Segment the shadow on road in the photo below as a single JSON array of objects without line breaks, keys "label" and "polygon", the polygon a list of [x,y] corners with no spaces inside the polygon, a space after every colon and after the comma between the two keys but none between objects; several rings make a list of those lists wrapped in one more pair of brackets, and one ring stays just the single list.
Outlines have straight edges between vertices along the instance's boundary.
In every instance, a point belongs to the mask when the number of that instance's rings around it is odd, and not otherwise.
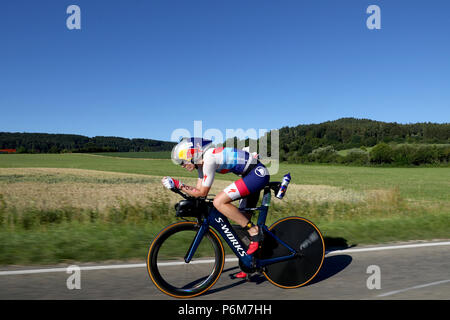
[{"label": "shadow on road", "polygon": [[352,261],[352,256],[341,254],[343,255],[338,255],[327,257],[325,257],[321,270],[319,272],[316,276],[308,285],[314,284],[320,282],[329,278],[335,275],[345,269]]},{"label": "shadow on road", "polygon": [[[228,285],[217,288],[211,289],[207,291],[204,295],[208,295],[211,294],[225,290],[232,288],[239,285],[243,284],[247,282],[244,278],[243,280],[238,281]],[[222,277],[226,272],[230,271],[235,270],[239,272],[240,270],[241,269],[237,266],[231,268],[225,269],[222,272]]]},{"label": "shadow on road", "polygon": [[351,248],[357,246],[354,244],[349,246],[346,239],[341,237],[324,237],[324,241],[326,249],[326,251],[340,250],[345,249]]},{"label": "shadow on road", "polygon": [[[323,262],[322,267],[318,274],[316,276],[308,285],[314,284],[320,282],[329,278],[335,275],[345,269],[352,261],[352,257],[348,255],[343,254],[341,255],[337,255],[326,257]],[[349,246],[346,239],[339,237],[324,237],[326,251],[330,252],[330,251],[346,249],[356,246],[356,245]]]},{"label": "shadow on road", "polygon": [[[348,255],[343,254],[325,257],[321,269],[314,279],[306,285],[309,285],[317,283],[327,279],[335,275],[345,269],[352,261],[352,257]],[[209,290],[203,295],[207,295],[226,290],[250,282],[258,285],[268,280],[263,275],[259,274],[253,274],[248,281],[246,279],[238,280],[231,284]],[[326,251],[341,250],[356,246],[354,245],[349,246],[346,239],[337,237],[336,238],[330,237],[324,237]],[[239,266],[234,267],[223,270],[222,275],[227,272],[234,271],[234,272],[228,275],[231,279],[237,273],[241,271]]]}]

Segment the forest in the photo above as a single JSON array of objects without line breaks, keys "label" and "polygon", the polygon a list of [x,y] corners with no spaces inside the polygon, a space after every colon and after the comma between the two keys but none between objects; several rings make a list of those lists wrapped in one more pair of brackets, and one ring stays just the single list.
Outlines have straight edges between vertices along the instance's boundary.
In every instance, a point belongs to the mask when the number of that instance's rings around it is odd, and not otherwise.
[{"label": "forest", "polygon": [[337,120],[325,122],[320,124],[302,125],[294,127],[284,127],[279,130],[280,144],[280,160],[295,163],[335,163],[365,165],[370,164],[418,165],[425,164],[448,164],[450,160],[450,123],[439,124],[430,122],[424,123],[402,124],[377,121],[366,119],[342,118]]},{"label": "forest", "polygon": [[0,132],[0,149],[16,149],[17,153],[62,153],[71,152],[75,153],[80,152],[86,153],[99,152],[138,152],[143,151],[147,152],[160,151],[168,151],[172,149],[175,144],[170,142],[148,139],[131,139],[118,137],[96,136],[92,138],[80,135],[66,134],[30,133],[14,133]]},{"label": "forest", "polygon": [[[401,124],[394,122],[383,122],[366,119],[348,118],[342,118],[337,120],[314,124],[299,125],[294,127],[283,127],[279,129],[280,160],[292,163],[331,163],[365,165],[370,164],[418,165],[425,164],[443,164],[447,165],[450,161],[450,123],[444,123],[440,124],[427,122],[421,123]],[[149,139],[132,139],[117,137],[96,136],[92,138],[80,135],[66,134],[26,133],[14,133],[0,132],[0,149],[16,149],[16,153],[52,153],[81,152],[85,153],[104,152],[143,152],[170,151],[176,143]],[[268,140],[270,151],[270,136]]]}]

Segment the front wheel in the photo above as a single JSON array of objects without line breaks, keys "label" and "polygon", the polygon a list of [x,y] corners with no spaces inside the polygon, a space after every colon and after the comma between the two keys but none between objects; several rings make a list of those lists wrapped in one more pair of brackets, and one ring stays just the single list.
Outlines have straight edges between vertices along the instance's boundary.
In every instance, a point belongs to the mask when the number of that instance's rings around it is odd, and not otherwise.
[{"label": "front wheel", "polygon": [[196,296],[206,292],[219,278],[224,265],[224,251],[223,246],[218,236],[213,230],[209,229],[203,237],[192,260],[188,264],[183,260],[188,251],[199,229],[198,223],[185,221],[172,224],[167,227],[160,232],[153,241],[150,247],[147,259],[147,268],[151,279],[158,289],[171,296],[179,298],[188,298]]},{"label": "front wheel", "polygon": [[[323,238],[318,228],[310,221],[306,219],[298,217],[290,217],[279,220],[268,228],[273,234],[288,245],[298,253],[298,257],[289,260],[268,265],[263,273],[270,282],[275,285],[284,288],[296,288],[304,285],[311,281],[318,273],[323,263],[325,252],[325,246]],[[261,250],[261,259],[269,259],[289,255],[290,251],[278,242],[270,235],[270,234],[266,234]]]}]

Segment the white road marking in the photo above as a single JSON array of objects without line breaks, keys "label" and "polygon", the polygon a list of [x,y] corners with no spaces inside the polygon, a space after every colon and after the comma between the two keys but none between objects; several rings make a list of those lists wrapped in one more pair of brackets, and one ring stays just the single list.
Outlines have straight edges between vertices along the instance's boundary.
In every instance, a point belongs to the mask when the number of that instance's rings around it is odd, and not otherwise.
[{"label": "white road marking", "polygon": [[438,281],[435,282],[419,285],[411,287],[398,290],[392,291],[378,295],[377,297],[384,297],[400,293],[416,289],[437,285],[445,283],[450,282],[450,279],[446,280]]},{"label": "white road marking", "polygon": [[397,249],[418,248],[422,247],[439,246],[450,245],[450,242],[433,242],[431,243],[423,243],[404,245],[389,246],[375,247],[364,248],[352,249],[347,249],[339,250],[327,251],[327,254],[330,255],[340,253],[349,253],[366,252],[375,251],[392,250]]},{"label": "white road marking", "polygon": [[[66,266],[62,268],[56,268],[36,269],[26,270],[4,271],[0,271],[0,275],[13,275],[32,274],[45,273],[64,272],[68,271]],[[146,264],[123,264],[121,265],[116,265],[94,266],[81,266],[80,269],[81,271],[96,270],[117,269],[132,268],[146,267]]]},{"label": "white road marking", "polygon": [[[40,269],[22,270],[4,271],[0,271],[0,276],[11,275],[18,275],[33,274],[46,273],[67,272],[66,266],[61,268],[52,268]],[[92,266],[80,266],[80,271],[101,270],[115,269],[136,268],[140,268],[148,266],[144,263],[140,264],[126,264],[114,265]],[[180,261],[175,262],[170,262],[158,263],[158,265],[165,266],[169,266],[182,265],[186,263]],[[216,260],[211,259],[201,260],[193,261],[189,264],[195,264],[212,263]],[[226,262],[236,262],[239,260],[236,258],[226,258]]]},{"label": "white road marking", "polygon": [[[327,252],[327,255],[331,255],[339,253],[350,253],[365,252],[386,250],[401,249],[414,248],[434,246],[439,246],[450,245],[450,241],[446,242],[438,242],[424,243],[404,245],[388,246],[352,249],[348,249],[331,251]],[[66,272],[68,268],[63,267],[61,268],[54,268],[38,269],[22,270],[0,271],[0,276],[15,275],[36,274],[43,273]],[[140,264],[124,264],[114,265],[92,266],[80,266],[81,271],[99,270],[118,269],[133,268],[137,268],[146,267],[145,262]],[[162,264],[168,266],[172,265],[183,264],[183,262],[168,262]],[[239,260],[236,258],[226,258],[226,262],[236,262]],[[200,260],[195,263],[209,263],[213,262],[213,260]]]}]

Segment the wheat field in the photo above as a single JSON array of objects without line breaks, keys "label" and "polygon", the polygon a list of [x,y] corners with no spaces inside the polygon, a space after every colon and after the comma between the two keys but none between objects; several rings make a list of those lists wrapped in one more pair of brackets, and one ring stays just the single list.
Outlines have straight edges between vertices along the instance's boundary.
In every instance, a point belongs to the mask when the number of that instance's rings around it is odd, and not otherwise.
[{"label": "wheat field", "polygon": [[[111,207],[117,207],[124,202],[141,205],[151,205],[153,199],[160,197],[169,198],[171,203],[175,203],[180,197],[164,188],[160,181],[162,177],[137,174],[132,174],[79,169],[57,168],[0,168],[0,193],[8,207],[13,206],[20,210],[32,207],[43,210],[64,207],[101,210]],[[358,191],[335,186],[319,185],[306,185],[290,184],[286,197],[281,201],[273,197],[273,201],[280,205],[289,202],[303,201],[320,203],[331,202],[346,202],[355,203],[375,201],[385,201],[391,197],[394,190],[380,190]],[[234,181],[216,180],[210,192],[211,197],[221,191]],[[196,178],[182,178],[183,182],[189,185],[195,185]]]}]

